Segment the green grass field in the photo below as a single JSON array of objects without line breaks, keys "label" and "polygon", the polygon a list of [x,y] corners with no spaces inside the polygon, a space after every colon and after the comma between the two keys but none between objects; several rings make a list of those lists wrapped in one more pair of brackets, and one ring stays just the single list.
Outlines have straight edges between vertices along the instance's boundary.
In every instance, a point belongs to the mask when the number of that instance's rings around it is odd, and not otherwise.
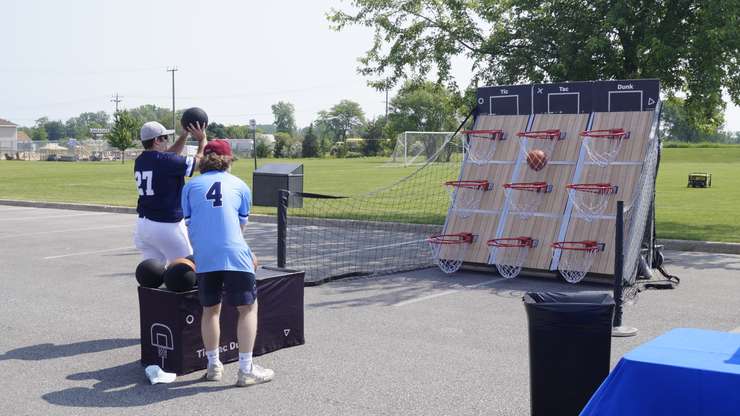
[{"label": "green grass field", "polygon": [[[664,148],[657,185],[657,225],[659,238],[740,242],[740,147],[721,148]],[[87,203],[126,206],[134,206],[137,196],[132,173],[132,163],[100,162],[33,162],[1,161],[0,166],[0,199]],[[389,184],[413,172],[416,168],[389,168],[384,166],[386,158],[338,159],[259,160],[259,166],[269,163],[303,163],[305,172],[304,191],[337,195],[358,195]],[[688,173],[693,171],[712,172],[714,185],[707,189],[686,188]],[[253,161],[245,159],[236,162],[232,172],[251,183]],[[273,208],[255,207],[255,213],[275,213]]]}]

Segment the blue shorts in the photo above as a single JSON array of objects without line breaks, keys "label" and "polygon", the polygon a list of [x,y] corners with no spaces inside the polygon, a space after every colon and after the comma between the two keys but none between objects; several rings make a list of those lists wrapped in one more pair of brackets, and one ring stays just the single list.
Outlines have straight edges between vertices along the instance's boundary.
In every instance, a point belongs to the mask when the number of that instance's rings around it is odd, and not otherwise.
[{"label": "blue shorts", "polygon": [[238,271],[218,271],[214,272],[202,273],[197,274],[199,299],[202,306],[207,307],[214,306],[222,302],[222,294],[230,305],[235,306],[250,305],[255,303],[257,296],[256,278],[253,273]]}]

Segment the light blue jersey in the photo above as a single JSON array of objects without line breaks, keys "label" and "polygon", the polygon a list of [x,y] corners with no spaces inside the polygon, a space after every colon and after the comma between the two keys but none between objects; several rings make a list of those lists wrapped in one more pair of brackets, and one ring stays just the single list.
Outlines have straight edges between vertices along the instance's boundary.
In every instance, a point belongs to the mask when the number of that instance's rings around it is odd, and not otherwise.
[{"label": "light blue jersey", "polygon": [[251,250],[245,241],[241,229],[241,224],[247,223],[251,202],[251,191],[243,181],[227,172],[217,171],[209,171],[191,180],[185,186],[182,193],[182,203],[183,213],[193,248],[197,273],[204,273],[218,271],[241,271],[254,273],[253,258]]}]

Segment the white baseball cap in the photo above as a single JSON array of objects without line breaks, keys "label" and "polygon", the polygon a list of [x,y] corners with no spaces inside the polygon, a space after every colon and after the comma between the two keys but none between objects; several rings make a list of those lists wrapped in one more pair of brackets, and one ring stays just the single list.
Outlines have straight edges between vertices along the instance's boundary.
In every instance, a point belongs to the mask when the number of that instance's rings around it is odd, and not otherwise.
[{"label": "white baseball cap", "polygon": [[140,133],[140,137],[141,141],[147,141],[153,139],[157,137],[171,134],[175,133],[175,130],[170,130],[166,129],[163,125],[158,122],[154,121],[150,121],[145,123],[141,128]]}]

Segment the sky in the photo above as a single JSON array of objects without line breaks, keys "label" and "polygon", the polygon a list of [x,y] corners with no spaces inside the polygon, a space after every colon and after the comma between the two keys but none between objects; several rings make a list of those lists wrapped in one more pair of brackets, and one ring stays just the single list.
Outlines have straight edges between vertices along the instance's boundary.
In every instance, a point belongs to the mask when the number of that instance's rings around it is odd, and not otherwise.
[{"label": "sky", "polygon": [[[340,32],[332,31],[325,15],[333,8],[348,9],[348,2],[336,0],[231,1],[221,0],[118,0],[2,0],[3,17],[0,21],[0,39],[4,40],[0,55],[0,117],[25,126],[32,126],[35,120],[43,116],[62,121],[86,111],[113,112],[115,105],[111,100],[114,93],[121,95],[121,108],[133,108],[145,103],[171,108],[171,73],[166,70],[175,67],[176,108],[203,107],[213,121],[225,124],[246,124],[253,118],[260,124],[270,124],[273,120],[270,106],[280,100],[294,103],[298,127],[307,126],[320,112],[345,99],[358,102],[370,118],[385,114],[385,94],[367,86],[367,79],[357,73],[358,60],[371,45],[372,29],[363,27],[351,27]],[[459,86],[466,86],[470,80],[470,64],[463,59],[454,61],[453,72]],[[740,131],[740,108],[728,105],[726,130]]]}]

